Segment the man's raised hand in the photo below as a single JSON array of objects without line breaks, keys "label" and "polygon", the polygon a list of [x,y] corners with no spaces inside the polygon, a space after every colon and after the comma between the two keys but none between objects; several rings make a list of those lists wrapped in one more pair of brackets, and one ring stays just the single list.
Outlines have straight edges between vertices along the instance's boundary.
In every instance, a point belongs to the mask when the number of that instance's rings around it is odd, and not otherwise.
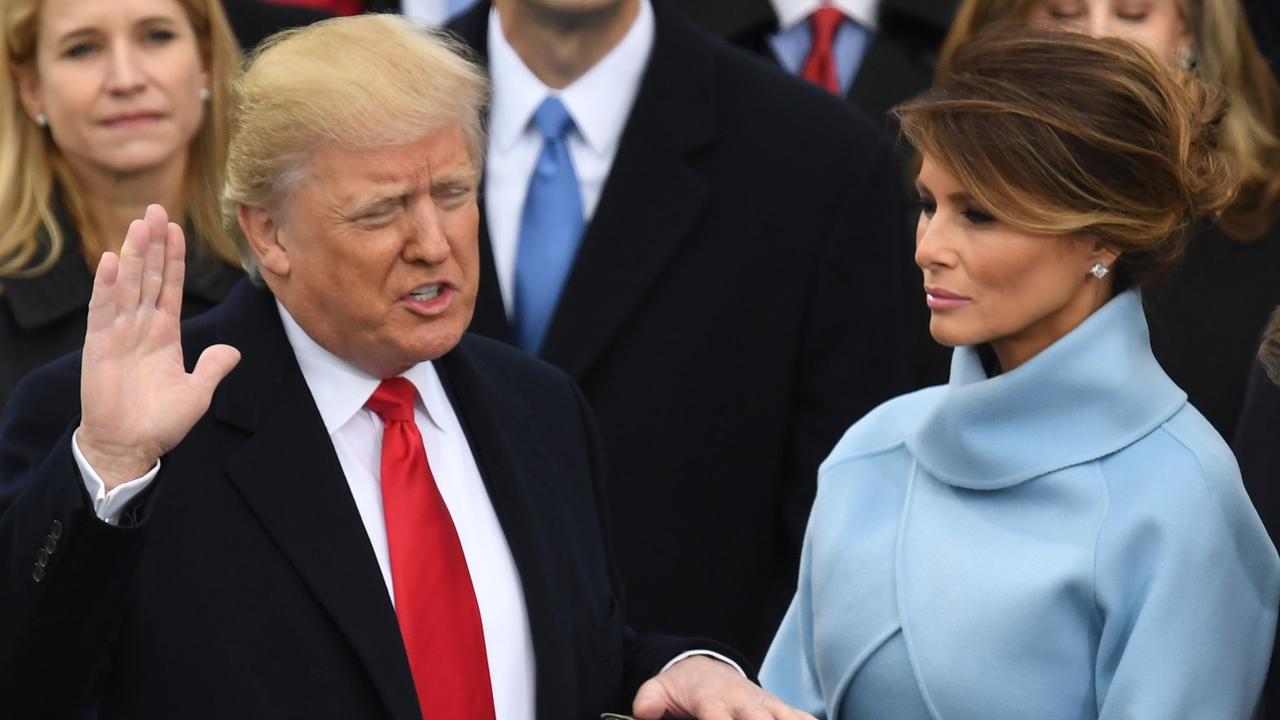
[{"label": "man's raised hand", "polygon": [[95,276],[81,369],[82,418],[76,441],[87,462],[102,479],[107,490],[146,473],[158,459],[181,441],[208,408],[214,389],[241,359],[238,350],[227,345],[209,346],[201,355],[192,374],[185,371],[180,330],[180,317],[185,269],[185,246],[182,228],[170,221],[160,205],[149,205],[144,219],[131,222],[120,255],[108,252],[101,258]]}]

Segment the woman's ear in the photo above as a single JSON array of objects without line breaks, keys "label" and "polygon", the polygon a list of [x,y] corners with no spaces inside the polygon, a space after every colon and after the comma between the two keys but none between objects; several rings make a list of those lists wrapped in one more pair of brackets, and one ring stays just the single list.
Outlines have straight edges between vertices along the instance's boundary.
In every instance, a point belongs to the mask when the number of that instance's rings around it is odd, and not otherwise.
[{"label": "woman's ear", "polygon": [[37,118],[43,114],[43,109],[40,97],[40,87],[39,76],[34,65],[34,59],[19,63],[14,63],[11,67],[12,78],[16,88],[19,101],[24,111],[33,122],[38,122]]}]

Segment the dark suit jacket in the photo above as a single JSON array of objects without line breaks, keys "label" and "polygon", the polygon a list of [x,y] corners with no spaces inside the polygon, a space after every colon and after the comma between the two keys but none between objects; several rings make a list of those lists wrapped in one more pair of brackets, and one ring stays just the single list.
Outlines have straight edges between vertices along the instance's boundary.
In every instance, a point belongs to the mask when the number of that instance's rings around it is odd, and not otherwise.
[{"label": "dark suit jacket", "polygon": [[[1255,361],[1244,402],[1242,414],[1231,446],[1238,460],[1244,484],[1274,544],[1280,545],[1280,385],[1274,384],[1267,376],[1260,362]],[[1261,718],[1280,718],[1280,646],[1277,642],[1263,695],[1264,712]]]},{"label": "dark suit jacket", "polygon": [[1258,240],[1243,244],[1231,241],[1215,228],[1204,228],[1192,233],[1184,260],[1164,283],[1143,293],[1154,354],[1171,378],[1188,393],[1189,400],[1227,440],[1233,437],[1241,414],[1247,381],[1255,360],[1259,330],[1280,301],[1280,223]]},{"label": "dark suit jacket", "polygon": [[[56,208],[64,233],[64,251],[47,272],[32,278],[0,278],[0,411],[4,408],[10,393],[21,378],[33,370],[81,347],[84,341],[88,304],[92,290],[93,278],[80,247],[80,239],[62,211]],[[225,298],[242,274],[238,270],[218,260],[193,255],[188,262],[183,302],[183,317],[190,317],[206,311]]]},{"label": "dark suit jacket", "polygon": [[[904,388],[900,309],[904,279],[902,254],[911,250],[890,155],[876,128],[847,105],[699,32],[662,2],[655,2],[656,42],[605,186],[548,331],[541,357],[569,372],[584,390],[598,419],[610,468],[609,503],[632,622],[645,629],[718,637],[760,659],[795,588],[800,542],[815,488],[815,468],[854,419]],[[485,230],[481,230],[482,285],[472,331],[504,340],[511,338]],[[450,27],[485,56],[488,8],[486,3],[457,19]]]},{"label": "dark suit jacket", "polygon": [[[932,84],[939,49],[951,22],[957,0],[880,0],[878,29],[872,37],[847,96],[849,101],[875,119],[888,125],[888,112],[891,108],[925,90]],[[779,30],[777,16],[769,0],[680,0],[679,5],[684,12],[712,33],[773,62],[778,61],[768,39]]]},{"label": "dark suit jacket", "polygon": [[222,0],[225,13],[240,45],[246,52],[253,49],[264,39],[277,32],[290,28],[302,26],[331,17],[330,13],[304,6],[273,2],[269,0]]},{"label": "dark suit jacket", "polygon": [[[79,357],[73,355],[38,371],[20,386],[0,426],[0,717],[84,717],[83,709],[96,700],[100,718],[419,718],[419,711],[393,608],[340,465],[282,328],[271,293],[243,282],[221,307],[183,326],[188,361],[211,343],[226,342],[242,350],[242,361],[217,390],[210,411],[163,461],[160,475],[118,528],[95,518],[68,446],[78,410]],[[536,663],[538,718],[596,718],[601,711],[626,709],[637,685],[690,643],[664,638],[637,638],[625,628],[598,504],[601,463],[589,414],[572,382],[560,372],[490,340],[470,336],[436,364],[464,428],[520,573],[532,633]],[[42,583],[32,576],[42,549],[49,554]],[[33,705],[12,713],[14,699]]]}]

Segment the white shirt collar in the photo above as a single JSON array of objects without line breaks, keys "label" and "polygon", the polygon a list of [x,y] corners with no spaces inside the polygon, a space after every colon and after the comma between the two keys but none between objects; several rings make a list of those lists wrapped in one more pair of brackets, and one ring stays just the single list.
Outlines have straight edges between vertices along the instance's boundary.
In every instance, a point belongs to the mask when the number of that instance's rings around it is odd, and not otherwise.
[{"label": "white shirt collar", "polygon": [[[331,435],[348,422],[360,411],[381,382],[381,378],[377,378],[353,366],[320,345],[307,334],[281,303],[277,300],[277,306],[288,341],[292,347],[300,369],[309,387],[327,431]],[[418,403],[432,424],[442,431],[447,430],[432,412],[432,408],[449,402],[433,363],[424,361],[401,374],[414,385],[419,394]]]},{"label": "white shirt collar", "polygon": [[804,21],[815,11],[825,5],[830,5],[838,8],[847,16],[866,28],[875,30],[879,0],[770,0],[778,18],[780,31],[785,31]]},{"label": "white shirt collar", "polygon": [[622,40],[578,80],[562,90],[556,91],[543,84],[524,63],[505,38],[496,6],[490,11],[488,33],[489,60],[493,94],[490,128],[495,149],[507,151],[528,128],[533,114],[546,97],[556,95],[562,100],[574,121],[578,133],[593,151],[610,157],[619,142],[642,79],[654,41],[655,24],[649,0],[642,0],[637,17]]}]

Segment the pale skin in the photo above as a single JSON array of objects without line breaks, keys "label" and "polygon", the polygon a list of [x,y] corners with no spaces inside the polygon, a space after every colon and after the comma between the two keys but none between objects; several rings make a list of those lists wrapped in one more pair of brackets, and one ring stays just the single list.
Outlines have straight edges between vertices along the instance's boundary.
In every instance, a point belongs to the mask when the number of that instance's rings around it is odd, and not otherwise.
[{"label": "pale skin", "polygon": [[1176,62],[1180,50],[1192,46],[1193,39],[1181,10],[1181,0],[1037,0],[1028,11],[1027,19],[1031,24],[1041,27],[1075,31],[1098,37],[1119,37],[1134,41],[1156,52],[1172,64]]},{"label": "pale skin", "polygon": [[[183,190],[190,145],[203,120],[204,107],[199,92],[209,84],[197,37],[185,12],[176,0],[46,0],[41,10],[34,60],[14,67],[14,78],[23,108],[31,119],[45,115],[49,132],[75,178],[92,235],[117,254],[130,222],[141,215],[149,203],[159,203],[180,219],[185,213]],[[90,268],[98,260],[89,256]]]},{"label": "pale skin", "polygon": [[[240,221],[273,291],[307,333],[352,364],[374,373],[396,372],[411,355],[419,361],[437,357],[455,345],[470,317],[477,279],[475,181],[459,127],[448,127],[409,145],[380,149],[349,150],[330,146],[316,150],[309,167],[312,174],[277,213],[265,208],[240,208]],[[109,490],[146,473],[162,455],[177,446],[209,407],[215,388],[240,360],[239,350],[222,344],[205,349],[191,374],[186,372],[182,355],[180,320],[185,248],[182,232],[158,205],[151,205],[142,219],[131,223],[119,254],[106,252],[96,272],[82,364],[82,418],[76,444]],[[814,720],[811,715],[792,709],[724,663],[703,655],[680,661],[642,685],[634,698],[632,713],[643,720],[692,717],[707,720]],[[449,288],[427,304],[406,300],[405,292],[433,282]],[[359,300],[358,307],[325,306],[323,288],[341,280],[343,297]],[[351,346],[342,345],[349,336],[366,339]],[[350,277],[339,279],[332,268],[341,267]],[[371,342],[386,346],[376,353],[367,347]]]},{"label": "pale skin", "polygon": [[638,15],[640,0],[495,0],[504,36],[530,70],[547,86],[556,89],[563,89],[581,77],[621,41]]},{"label": "pale skin", "polygon": [[931,306],[930,332],[937,341],[948,346],[991,344],[1003,372],[1014,370],[1075,328],[1113,296],[1112,274],[1098,280],[1090,271],[1097,262],[1110,269],[1119,255],[1088,235],[1047,235],[1028,232],[995,220],[949,172],[926,155],[916,182],[922,208],[917,230],[916,262],[922,271],[927,303]]}]

